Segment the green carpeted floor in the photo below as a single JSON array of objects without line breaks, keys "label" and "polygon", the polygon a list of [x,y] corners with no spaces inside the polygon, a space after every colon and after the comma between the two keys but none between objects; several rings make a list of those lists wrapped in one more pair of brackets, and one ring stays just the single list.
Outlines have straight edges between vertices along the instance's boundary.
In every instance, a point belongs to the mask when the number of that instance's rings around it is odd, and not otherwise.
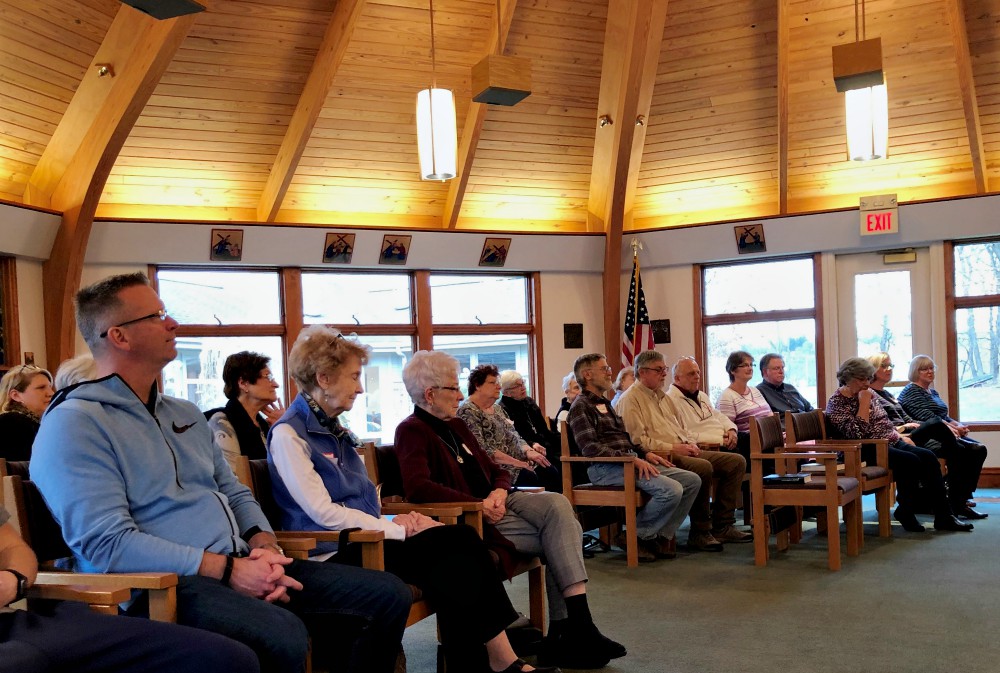
[{"label": "green carpeted floor", "polygon": [[[606,673],[833,673],[997,673],[1000,669],[1000,517],[1000,490],[979,490],[979,509],[991,513],[972,533],[906,533],[894,522],[892,539],[878,539],[873,498],[865,497],[866,543],[860,557],[844,557],[841,572],[827,570],[826,543],[808,522],[803,542],[784,553],[774,553],[764,569],[753,565],[753,544],[728,545],[723,553],[686,553],[682,545],[678,559],[645,564],[629,570],[620,551],[600,553],[588,562],[590,606],[602,631],[626,645],[630,654],[603,669]],[[433,618],[408,629],[404,642],[410,673],[432,673],[435,669],[436,634]],[[515,607],[527,611],[527,589],[523,577],[507,586]],[[929,527],[931,517],[920,517]],[[687,539],[683,528],[678,540]]]}]

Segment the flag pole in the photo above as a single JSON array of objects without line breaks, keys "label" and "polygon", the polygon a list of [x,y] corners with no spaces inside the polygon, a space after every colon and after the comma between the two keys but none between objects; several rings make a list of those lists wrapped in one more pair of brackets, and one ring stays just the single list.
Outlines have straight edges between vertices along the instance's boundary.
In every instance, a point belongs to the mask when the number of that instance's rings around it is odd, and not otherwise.
[{"label": "flag pole", "polygon": [[633,250],[633,257],[634,267],[633,272],[636,285],[636,290],[634,299],[633,314],[635,316],[632,339],[633,347],[633,363],[637,353],[639,330],[639,309],[638,309],[640,290],[639,283],[639,273],[638,250],[642,249],[642,244],[637,238],[633,238],[630,244]]}]

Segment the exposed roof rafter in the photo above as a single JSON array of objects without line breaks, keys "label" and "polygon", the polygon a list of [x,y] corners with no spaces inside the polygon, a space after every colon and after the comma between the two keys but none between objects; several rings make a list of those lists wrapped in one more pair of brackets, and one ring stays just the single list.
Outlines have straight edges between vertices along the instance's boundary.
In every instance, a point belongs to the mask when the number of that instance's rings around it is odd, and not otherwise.
[{"label": "exposed roof rafter", "polygon": [[988,192],[988,178],[986,170],[986,159],[975,84],[972,67],[965,16],[965,0],[946,0],[948,19],[951,26],[957,68],[974,175],[977,193],[982,194]]},{"label": "exposed roof rafter", "polygon": [[258,219],[263,222],[274,221],[333,83],[348,47],[357,22],[367,0],[339,0],[336,5],[303,90],[298,101],[262,192],[257,208]]},{"label": "exposed roof rafter", "polygon": [[[457,177],[451,181],[443,212],[442,223],[444,228],[452,229],[456,228],[475,155],[488,108],[487,104],[477,103],[472,101],[468,109],[457,154]],[[484,57],[495,52],[503,53],[518,0],[500,0],[499,36],[491,31],[491,36]],[[498,23],[495,10],[491,16],[493,25]],[[500,45],[498,50],[498,36]]]},{"label": "exposed roof rafter", "polygon": [[[75,329],[72,298],[79,287],[87,244],[95,212],[107,179],[127,138],[156,86],[199,14],[194,14],[168,20],[157,20],[124,4],[118,11],[105,37],[36,168],[26,191],[26,202],[63,211],[63,217],[49,258],[43,265],[47,359],[57,363],[73,354]],[[97,64],[110,63],[116,72],[113,77],[99,77]]]},{"label": "exposed roof rafter", "polygon": [[778,142],[778,214],[784,214],[788,213],[788,143],[789,121],[789,35],[790,31],[789,20],[789,0],[778,0],[777,17],[777,31],[778,35],[777,54],[777,102]]}]

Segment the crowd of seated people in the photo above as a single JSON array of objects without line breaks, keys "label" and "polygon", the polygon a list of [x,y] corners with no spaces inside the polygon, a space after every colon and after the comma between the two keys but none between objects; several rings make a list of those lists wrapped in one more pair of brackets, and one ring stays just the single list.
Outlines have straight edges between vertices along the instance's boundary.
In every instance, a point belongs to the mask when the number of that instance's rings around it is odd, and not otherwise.
[{"label": "crowd of seated people", "polygon": [[[222,373],[226,406],[206,411],[156,392],[156,377],[176,355],[174,322],[143,274],[126,274],[84,288],[77,296],[77,324],[92,353],[63,363],[55,377],[32,365],[17,367],[0,380],[0,426],[9,460],[32,460],[32,475],[60,526],[78,571],[177,572],[177,625],[149,625],[136,630],[144,652],[186,637],[192,648],[211,647],[230,661],[251,660],[241,670],[303,670],[312,634],[314,661],[352,671],[392,671],[396,663],[414,585],[434,604],[448,670],[488,673],[601,668],[627,650],[600,632],[589,612],[579,522],[562,494],[558,466],[560,438],[531,397],[520,374],[483,364],[469,372],[468,397],[463,403],[456,360],[443,352],[417,352],[403,369],[403,381],[415,409],[396,429],[395,446],[408,502],[482,502],[483,538],[467,525],[444,525],[416,510],[387,519],[358,452],[359,440],[339,419],[355,405],[370,349],[328,327],[303,329],[289,355],[289,372],[299,391],[287,410],[281,408],[267,356],[245,351],[229,356]],[[811,404],[784,377],[784,360],[773,352],[760,358],[761,383],[753,388],[754,356],[743,350],[730,354],[725,367],[731,381],[713,406],[701,388],[701,368],[693,358],[680,358],[670,370],[659,352],[646,351],[614,382],[603,354],[582,355],[563,381],[562,417],[584,456],[633,455],[638,487],[650,497],[636,521],[640,560],[674,557],[673,537],[686,516],[691,516],[688,549],[715,552],[753,538],[735,525],[735,508],[747,463],[749,419],[774,412],[811,410]],[[971,519],[985,518],[971,502],[987,451],[949,411],[933,387],[935,363],[925,356],[913,358],[908,385],[897,401],[885,388],[893,368],[888,354],[846,360],[837,373],[840,386],[825,405],[830,424],[845,438],[888,438],[899,503],[894,515],[907,531],[925,530],[915,515],[929,507],[937,530],[972,531]],[[283,529],[311,531],[381,530],[385,535],[385,573],[362,569],[359,545],[320,542],[303,562],[286,557],[258,503],[232,472],[239,456],[267,460]],[[501,584],[523,555],[543,558],[551,622],[535,668],[517,656],[504,630],[517,617]],[[590,480],[597,485],[623,484],[623,466],[602,462],[588,468]],[[0,604],[10,603],[23,589],[18,573],[0,571]],[[100,636],[107,643],[108,670],[133,670],[109,650],[123,650],[115,636]],[[23,427],[26,441],[11,444],[6,423]],[[148,608],[140,598],[123,609],[140,617]],[[68,662],[85,650],[69,648],[61,654]],[[544,486],[543,492],[517,491],[514,486]],[[947,485],[936,457],[948,461]],[[92,627],[103,634],[111,625],[97,620]],[[36,638],[14,629],[8,639]],[[0,510],[0,542],[8,537]]]}]

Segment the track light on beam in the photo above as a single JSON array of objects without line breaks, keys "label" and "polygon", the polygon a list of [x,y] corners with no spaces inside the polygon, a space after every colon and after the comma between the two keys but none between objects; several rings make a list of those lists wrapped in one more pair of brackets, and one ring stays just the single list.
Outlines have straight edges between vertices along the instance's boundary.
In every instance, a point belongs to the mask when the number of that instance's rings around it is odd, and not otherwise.
[{"label": "track light on beam", "polygon": [[833,68],[834,80],[837,91],[845,93],[845,102],[848,155],[851,160],[862,161],[885,158],[887,154],[888,138],[888,98],[882,62],[881,38],[874,38],[833,47]]}]

